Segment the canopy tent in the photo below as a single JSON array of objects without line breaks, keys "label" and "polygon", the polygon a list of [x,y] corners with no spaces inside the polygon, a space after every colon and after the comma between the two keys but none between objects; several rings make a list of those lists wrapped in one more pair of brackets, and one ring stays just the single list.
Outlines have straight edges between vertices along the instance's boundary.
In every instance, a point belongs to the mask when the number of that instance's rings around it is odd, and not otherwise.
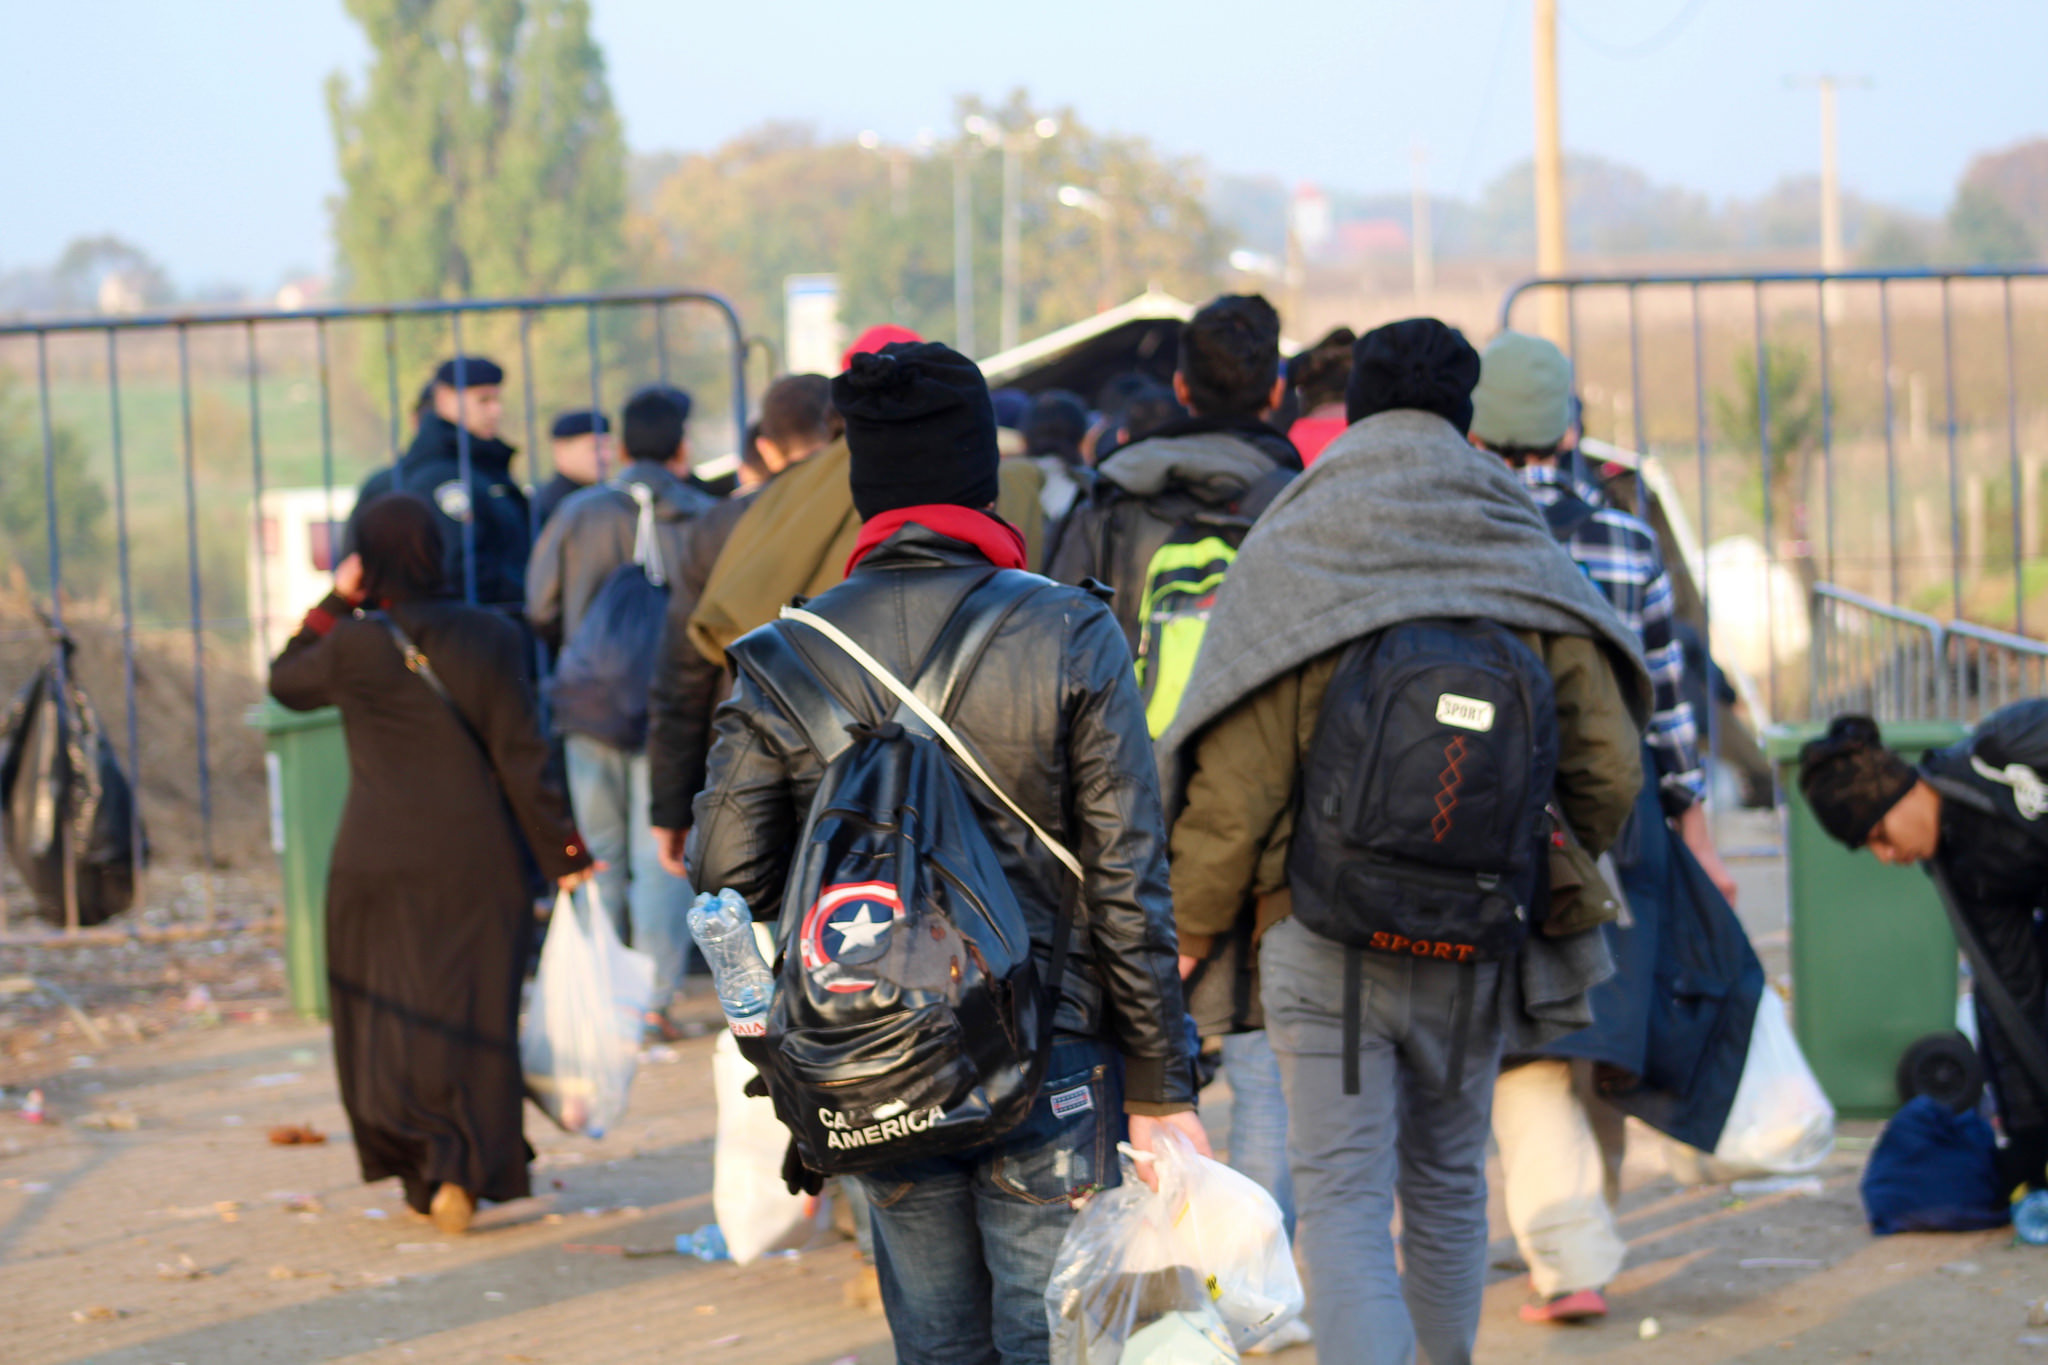
[{"label": "canopy tent", "polygon": [[1194,314],[1194,306],[1165,293],[1149,290],[1129,301],[983,360],[979,365],[992,388],[1010,387],[1034,394],[1053,389],[1069,389],[1091,405],[1108,379],[1135,371],[1168,383],[1175,368],[1180,326]]}]

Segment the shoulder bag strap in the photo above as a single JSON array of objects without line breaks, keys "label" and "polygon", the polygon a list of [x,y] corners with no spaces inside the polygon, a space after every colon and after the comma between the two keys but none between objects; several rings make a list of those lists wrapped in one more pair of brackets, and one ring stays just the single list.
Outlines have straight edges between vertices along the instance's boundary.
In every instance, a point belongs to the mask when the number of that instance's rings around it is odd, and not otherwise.
[{"label": "shoulder bag strap", "polygon": [[377,611],[365,614],[383,626],[398,648],[407,669],[420,678],[445,704],[463,730],[484,754],[489,763],[489,748],[433,668],[428,658],[388,612]]}]

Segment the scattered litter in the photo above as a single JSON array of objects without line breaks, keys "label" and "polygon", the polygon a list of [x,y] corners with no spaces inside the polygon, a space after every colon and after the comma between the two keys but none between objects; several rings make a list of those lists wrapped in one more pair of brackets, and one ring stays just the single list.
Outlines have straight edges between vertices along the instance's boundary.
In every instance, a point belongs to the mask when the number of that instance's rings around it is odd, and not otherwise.
[{"label": "scattered litter", "polygon": [[366,1287],[381,1288],[394,1287],[400,1283],[400,1277],[395,1275],[381,1274],[370,1271],[361,1271],[358,1278]]},{"label": "scattered litter", "polygon": [[675,1240],[675,1251],[680,1254],[693,1256],[701,1261],[710,1262],[729,1261],[731,1254],[721,1228],[714,1223],[703,1225],[690,1234],[678,1234]]},{"label": "scattered litter", "polygon": [[241,1126],[244,1121],[241,1115],[225,1115],[222,1119],[223,1126],[236,1127]]},{"label": "scattered litter", "polygon": [[564,1215],[557,1213],[550,1213],[543,1216],[542,1221],[545,1224],[559,1224],[565,1221]]},{"label": "scattered litter", "polygon": [[187,993],[182,1003],[184,1010],[197,1013],[209,1010],[213,1004],[211,993],[204,984],[195,984]]},{"label": "scattered litter", "polygon": [[2023,1334],[2016,1339],[2018,1345],[2033,1347],[2048,1347],[2048,1335],[2034,1333],[2032,1334]]},{"label": "scattered litter", "polygon": [[20,1115],[25,1122],[39,1124],[46,1122],[45,1102],[43,1092],[39,1089],[31,1089],[26,1096],[20,1109]]},{"label": "scattered litter", "polygon": [[[1739,1262],[1740,1269],[1823,1269],[1825,1262],[1816,1259],[1798,1258],[1761,1257],[1744,1259]],[[1970,1273],[1974,1273],[1974,1266]]]},{"label": "scattered litter", "polygon": [[721,1347],[735,1344],[743,1339],[742,1334],[735,1333],[714,1340],[708,1344],[713,1347]]},{"label": "scattered litter", "polygon": [[297,1065],[310,1065],[318,1062],[318,1054],[310,1049],[296,1049],[289,1054],[288,1060]]},{"label": "scattered litter", "polygon": [[306,1215],[316,1215],[324,1211],[324,1206],[318,1198],[310,1195],[300,1195],[286,1198],[281,1205],[285,1212]]},{"label": "scattered litter", "polygon": [[1639,1324],[1637,1335],[1640,1340],[1647,1341],[1653,1340],[1661,1335],[1661,1325],[1656,1317],[1645,1317]]},{"label": "scattered litter", "polygon": [[259,1075],[251,1079],[247,1084],[253,1088],[269,1088],[297,1083],[303,1079],[302,1072],[281,1072]]},{"label": "scattered litter", "polygon": [[571,1243],[560,1246],[562,1252],[615,1256],[631,1259],[649,1258],[676,1254],[682,1247],[632,1247],[615,1244],[577,1244]]},{"label": "scattered litter", "polygon": [[560,1166],[580,1165],[585,1161],[584,1153],[569,1151],[548,1151],[538,1155],[531,1164],[531,1169],[539,1170]]},{"label": "scattered litter", "polygon": [[114,1111],[86,1115],[78,1120],[78,1127],[98,1131],[136,1131],[139,1126],[139,1118],[130,1111]]},{"label": "scattered litter", "polygon": [[387,1210],[372,1207],[363,1209],[363,1217],[380,1220],[388,1219],[390,1215]]},{"label": "scattered litter", "polygon": [[9,1184],[19,1189],[25,1194],[37,1194],[49,1191],[52,1187],[51,1182],[37,1181],[10,1181]]},{"label": "scattered litter", "polygon": [[268,1141],[275,1145],[317,1145],[326,1142],[326,1136],[307,1123],[276,1126],[268,1130]]},{"label": "scattered litter", "polygon": [[2034,1300],[2029,1306],[2027,1324],[2034,1327],[2048,1327],[2048,1298]]},{"label": "scattered litter", "polygon": [[1980,1273],[1981,1268],[1977,1263],[1968,1261],[1957,1261],[1943,1264],[1939,1268],[1942,1272],[1960,1276],[1971,1276]]},{"label": "scattered litter", "polygon": [[327,1272],[298,1270],[281,1265],[270,1267],[268,1277],[274,1281],[284,1281],[299,1278],[318,1278]]},{"label": "scattered litter", "polygon": [[492,1290],[494,1291],[484,1291],[483,1296],[486,1301],[504,1301],[507,1297],[504,1292]]},{"label": "scattered litter", "polygon": [[196,1280],[206,1278],[210,1275],[209,1271],[197,1265],[189,1255],[181,1254],[176,1265],[158,1263],[157,1274],[160,1279],[169,1280]]},{"label": "scattered litter", "polygon": [[74,1055],[69,1060],[69,1067],[74,1070],[90,1069],[96,1065],[96,1059],[89,1055]]},{"label": "scattered litter", "polygon": [[1753,1199],[1781,1193],[1807,1197],[1820,1197],[1825,1191],[1823,1179],[1814,1175],[1783,1175],[1762,1178],[1737,1180],[1730,1185],[1731,1192],[1739,1199]]},{"label": "scattered litter", "polygon": [[717,1309],[715,1305],[697,1305],[693,1310],[696,1315],[703,1316],[716,1315]]},{"label": "scattered litter", "polygon": [[658,1044],[646,1048],[642,1054],[643,1060],[650,1063],[661,1064],[674,1063],[680,1059],[680,1055],[676,1049],[665,1044]]},{"label": "scattered litter", "polygon": [[73,1311],[70,1316],[73,1321],[79,1323],[114,1321],[127,1316],[126,1310],[102,1305],[94,1305],[83,1309]]}]

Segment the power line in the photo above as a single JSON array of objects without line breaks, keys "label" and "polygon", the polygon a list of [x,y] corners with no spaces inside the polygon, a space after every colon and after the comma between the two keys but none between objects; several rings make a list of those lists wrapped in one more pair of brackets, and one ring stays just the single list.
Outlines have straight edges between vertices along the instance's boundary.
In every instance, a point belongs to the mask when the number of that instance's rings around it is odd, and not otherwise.
[{"label": "power line", "polygon": [[1678,36],[1702,7],[1703,0],[1685,0],[1677,14],[1660,29],[1645,39],[1625,44],[1613,44],[1593,36],[1575,22],[1569,9],[1562,12],[1563,22],[1578,39],[1604,55],[1620,58],[1632,58],[1649,54]]},{"label": "power line", "polygon": [[1484,83],[1477,117],[1457,176],[1456,187],[1461,192],[1469,192],[1473,164],[1489,124],[1494,91],[1500,80],[1502,62],[1506,53],[1512,18],[1519,7],[1519,0],[1504,0],[1493,57]]}]

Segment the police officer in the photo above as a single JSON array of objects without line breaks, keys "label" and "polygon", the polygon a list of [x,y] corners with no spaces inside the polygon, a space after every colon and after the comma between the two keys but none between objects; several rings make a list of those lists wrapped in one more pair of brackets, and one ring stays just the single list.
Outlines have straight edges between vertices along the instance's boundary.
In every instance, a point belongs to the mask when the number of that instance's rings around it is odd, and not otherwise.
[{"label": "police officer", "polygon": [[[417,494],[437,509],[446,554],[447,588],[458,597],[467,595],[472,581],[466,565],[466,547],[473,552],[475,603],[518,612],[523,606],[525,573],[530,547],[529,502],[509,469],[517,449],[500,439],[503,372],[498,364],[479,355],[445,360],[436,370],[430,392],[430,410],[422,414],[412,444],[393,470],[389,489]],[[468,457],[468,480],[463,477],[464,446]]]},{"label": "police officer", "polygon": [[[2048,1188],[2048,1080],[2039,1078],[2048,1060],[2048,987],[2044,987],[2044,911],[2048,905],[2048,699],[2010,705],[1990,715],[1957,745],[1927,753],[1916,766],[1884,746],[1877,722],[1863,716],[1842,716],[1801,751],[1800,787],[1824,830],[1851,849],[1866,847],[1887,865],[1924,864],[1949,902],[1980,978],[1976,997],[1982,1051],[2007,1140],[2000,1159],[2005,1183]],[[1991,998],[2001,985],[2013,1009]]]}]

